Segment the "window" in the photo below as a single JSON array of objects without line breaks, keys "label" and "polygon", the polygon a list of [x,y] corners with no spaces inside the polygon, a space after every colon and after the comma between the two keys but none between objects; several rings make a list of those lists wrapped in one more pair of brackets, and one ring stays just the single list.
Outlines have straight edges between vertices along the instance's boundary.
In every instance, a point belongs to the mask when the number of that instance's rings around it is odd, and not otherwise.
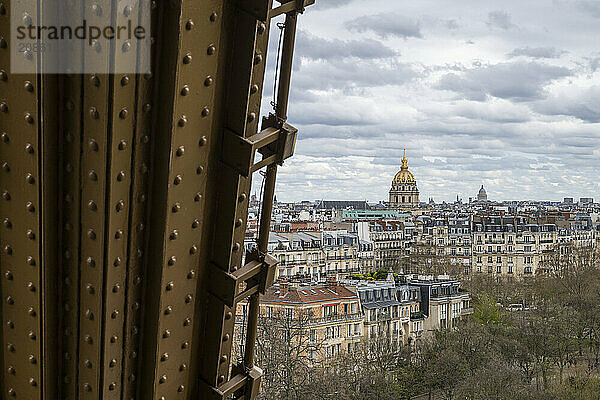
[{"label": "window", "polygon": [[502,258],[499,256],[498,256],[496,261],[498,262],[496,263],[501,263],[502,262]]},{"label": "window", "polygon": [[310,332],[310,341],[311,343],[315,343],[316,341],[316,331],[315,329],[311,329]]},{"label": "window", "polygon": [[501,266],[497,266],[497,273],[500,274],[501,274],[502,270],[501,272]]},{"label": "window", "polygon": [[328,306],[324,306],[323,309],[323,315],[326,317],[332,315],[337,314],[337,305],[330,305]]}]

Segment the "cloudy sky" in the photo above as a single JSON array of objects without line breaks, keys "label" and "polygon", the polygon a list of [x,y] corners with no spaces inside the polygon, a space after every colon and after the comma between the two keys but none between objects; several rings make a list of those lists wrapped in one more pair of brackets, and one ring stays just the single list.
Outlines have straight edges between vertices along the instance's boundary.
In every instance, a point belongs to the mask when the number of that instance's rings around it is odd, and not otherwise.
[{"label": "cloudy sky", "polygon": [[[460,0],[451,2],[439,0],[398,1],[382,0],[317,0],[317,4],[300,17],[289,121],[301,130],[295,156],[279,171],[277,195],[279,201],[365,199],[374,202],[385,199],[405,146],[410,168],[417,178],[422,202],[432,197],[437,201],[473,197],[484,183],[491,199],[504,200],[536,199],[559,200],[565,197],[600,197],[600,0],[506,0],[502,1]],[[271,63],[266,82],[272,81],[272,67],[278,32],[272,31]]]}]

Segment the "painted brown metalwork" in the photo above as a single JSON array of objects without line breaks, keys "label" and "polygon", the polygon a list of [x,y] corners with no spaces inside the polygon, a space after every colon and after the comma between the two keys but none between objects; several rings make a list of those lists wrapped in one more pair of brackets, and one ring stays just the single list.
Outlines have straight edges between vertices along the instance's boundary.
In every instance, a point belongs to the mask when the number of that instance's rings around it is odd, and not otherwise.
[{"label": "painted brown metalwork", "polygon": [[[291,0],[274,7],[273,0],[189,0],[134,2],[124,10],[116,0],[65,1],[59,10],[94,23],[103,14],[118,23],[148,17],[152,19],[152,74],[44,74],[50,56],[40,53],[22,53],[39,73],[27,75],[10,71],[10,31],[11,1],[0,0],[0,287],[2,327],[0,331],[0,399],[54,400],[147,399],[151,400],[253,398],[258,394],[262,372],[253,362],[259,296],[272,284],[276,261],[266,253],[277,165],[292,155],[297,132],[286,120],[297,15],[315,0]],[[285,14],[286,18],[275,113],[261,120],[260,115],[271,18]],[[130,41],[118,39],[109,46],[73,44],[69,53],[83,64],[101,61],[118,72],[122,65],[142,64],[149,56]],[[265,190],[257,248],[242,257],[252,174],[266,167]],[[231,359],[236,303],[248,299],[250,306],[244,361],[238,365]],[[24,21],[34,24],[50,10],[46,0],[20,0]]]}]

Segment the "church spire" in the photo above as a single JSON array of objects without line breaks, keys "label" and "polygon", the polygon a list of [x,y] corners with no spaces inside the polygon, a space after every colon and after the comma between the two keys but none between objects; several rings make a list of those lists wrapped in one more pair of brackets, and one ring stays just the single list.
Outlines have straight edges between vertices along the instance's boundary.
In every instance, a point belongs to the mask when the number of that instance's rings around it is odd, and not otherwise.
[{"label": "church spire", "polygon": [[406,150],[404,147],[404,155],[402,159],[402,161],[401,170],[404,171],[408,170],[408,162],[406,158]]}]

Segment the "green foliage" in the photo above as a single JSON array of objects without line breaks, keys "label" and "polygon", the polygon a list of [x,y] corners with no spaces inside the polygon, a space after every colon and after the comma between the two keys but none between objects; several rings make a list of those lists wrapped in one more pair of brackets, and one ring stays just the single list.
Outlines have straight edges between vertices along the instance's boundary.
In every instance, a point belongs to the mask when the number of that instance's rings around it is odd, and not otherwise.
[{"label": "green foliage", "polygon": [[504,317],[502,309],[500,305],[496,304],[496,302],[488,296],[483,296],[476,301],[474,308],[473,318],[482,324],[487,325],[500,325],[504,323]]}]

